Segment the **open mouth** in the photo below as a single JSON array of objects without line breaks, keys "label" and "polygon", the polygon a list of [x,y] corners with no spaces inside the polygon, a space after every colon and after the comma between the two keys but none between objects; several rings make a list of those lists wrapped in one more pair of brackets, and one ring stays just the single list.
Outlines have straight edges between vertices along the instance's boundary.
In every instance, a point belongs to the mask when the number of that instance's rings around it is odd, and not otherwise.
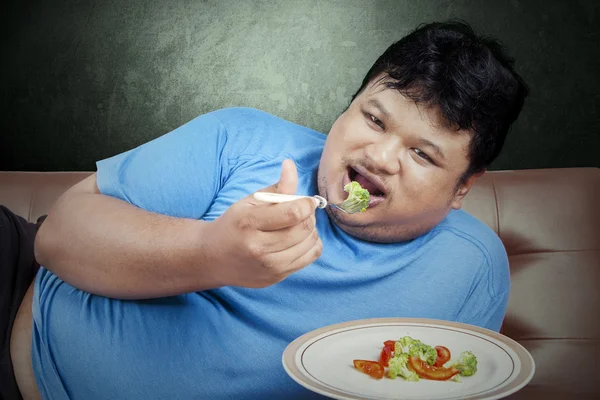
[{"label": "open mouth", "polygon": [[365,189],[369,192],[370,196],[369,207],[373,207],[383,201],[386,195],[385,190],[382,183],[365,169],[359,166],[358,166],[348,168],[348,176],[350,181],[356,181]]}]

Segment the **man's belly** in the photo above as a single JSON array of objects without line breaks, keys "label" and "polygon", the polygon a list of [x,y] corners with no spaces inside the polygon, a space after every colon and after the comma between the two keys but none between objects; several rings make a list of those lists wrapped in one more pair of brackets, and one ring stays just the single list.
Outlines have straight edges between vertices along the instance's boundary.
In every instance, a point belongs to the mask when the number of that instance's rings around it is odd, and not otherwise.
[{"label": "man's belly", "polygon": [[264,306],[258,307],[252,297],[257,295],[257,291],[248,291],[249,297],[239,296],[235,299],[236,290],[231,289],[208,293],[194,293],[166,298],[135,301],[123,301],[96,296],[77,290],[42,268],[36,279],[33,299],[32,360],[34,373],[42,396],[57,399],[137,399],[194,398],[227,399],[235,398],[256,399],[274,398],[305,399],[316,397],[287,376],[281,364],[281,355],[287,344],[297,333],[282,339],[283,331],[295,322],[275,316],[277,326],[265,318]]},{"label": "man's belly", "polygon": [[10,348],[15,377],[24,400],[35,399],[41,399],[35,380],[32,366],[31,353],[32,317],[32,301],[34,289],[34,283],[32,283],[29,288],[21,304],[12,328]]}]

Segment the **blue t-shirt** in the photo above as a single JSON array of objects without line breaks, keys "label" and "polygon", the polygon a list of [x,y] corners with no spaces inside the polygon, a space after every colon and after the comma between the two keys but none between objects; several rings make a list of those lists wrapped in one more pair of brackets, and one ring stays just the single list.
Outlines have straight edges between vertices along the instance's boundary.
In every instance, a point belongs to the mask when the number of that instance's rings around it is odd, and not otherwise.
[{"label": "blue t-shirt", "polygon": [[[440,224],[425,235],[404,243],[380,244],[361,241],[340,230],[322,210],[317,210],[317,225],[324,251],[318,260],[273,286],[260,289],[228,287],[151,300],[127,301],[105,298],[76,290],[42,267],[35,282],[32,355],[36,380],[44,399],[264,399],[271,398],[302,399],[318,397],[288,378],[280,359],[286,346],[297,337],[319,327],[350,320],[383,317],[420,317],[459,321],[499,331],[509,294],[509,273],[506,252],[496,233],[463,211],[452,211]],[[239,199],[278,181],[283,159],[294,159],[299,173],[298,194],[317,194],[316,174],[326,135],[250,108],[230,108],[203,115],[173,131],[126,153],[98,162],[97,181],[101,192],[124,200],[146,210],[179,217],[213,220]]]}]

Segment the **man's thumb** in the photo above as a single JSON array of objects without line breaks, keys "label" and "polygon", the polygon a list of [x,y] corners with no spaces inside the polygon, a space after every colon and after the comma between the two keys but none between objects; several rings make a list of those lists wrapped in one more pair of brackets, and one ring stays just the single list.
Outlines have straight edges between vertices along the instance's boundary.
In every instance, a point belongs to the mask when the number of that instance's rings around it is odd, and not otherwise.
[{"label": "man's thumb", "polygon": [[275,184],[268,187],[262,190],[264,192],[268,192],[284,194],[295,194],[297,189],[298,180],[298,176],[296,167],[294,162],[289,159],[283,160],[282,166],[281,173],[279,181]]}]

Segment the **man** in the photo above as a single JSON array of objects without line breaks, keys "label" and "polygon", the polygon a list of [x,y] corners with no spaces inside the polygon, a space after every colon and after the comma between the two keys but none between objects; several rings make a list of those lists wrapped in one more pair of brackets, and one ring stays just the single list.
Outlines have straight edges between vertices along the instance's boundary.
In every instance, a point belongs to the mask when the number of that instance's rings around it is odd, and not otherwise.
[{"label": "man", "polygon": [[[505,311],[510,288],[507,256],[498,237],[483,224],[459,209],[473,182],[498,155],[507,132],[520,113],[528,89],[496,43],[476,36],[466,24],[426,24],[390,47],[373,65],[348,108],[340,115],[327,136],[254,109],[236,108],[210,112],[159,138],[130,151],[99,162],[97,172],[67,191],[56,203],[37,234],[35,251],[42,268],[24,302],[33,301],[32,345],[13,338],[15,372],[21,389],[33,387],[32,374],[44,399],[274,398],[297,399],[319,397],[294,383],[281,367],[281,353],[293,339],[311,330],[342,321],[379,317],[422,317],[458,321],[499,330]],[[311,198],[269,205],[253,199],[256,191],[322,196],[337,204],[345,199],[344,185],[354,179],[372,194],[367,211],[350,215],[328,208],[321,210]],[[31,322],[26,308],[18,322]],[[30,349],[33,368],[27,364]]]}]

